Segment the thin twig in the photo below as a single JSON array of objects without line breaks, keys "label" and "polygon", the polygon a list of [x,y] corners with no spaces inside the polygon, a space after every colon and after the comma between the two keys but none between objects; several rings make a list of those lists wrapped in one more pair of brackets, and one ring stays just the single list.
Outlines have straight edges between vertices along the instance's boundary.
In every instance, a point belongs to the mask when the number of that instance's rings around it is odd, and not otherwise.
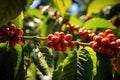
[{"label": "thin twig", "polygon": [[33,36],[22,36],[23,41],[24,40],[28,40],[41,41],[42,40],[47,41],[49,39],[47,37],[43,37]]}]

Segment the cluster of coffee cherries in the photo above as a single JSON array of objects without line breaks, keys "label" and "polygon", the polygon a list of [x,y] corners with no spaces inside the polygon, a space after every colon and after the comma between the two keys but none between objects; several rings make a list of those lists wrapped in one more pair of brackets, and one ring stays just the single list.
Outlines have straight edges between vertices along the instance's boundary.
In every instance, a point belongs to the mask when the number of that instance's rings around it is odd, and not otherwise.
[{"label": "cluster of coffee cherries", "polygon": [[68,47],[73,48],[75,43],[72,41],[73,37],[71,34],[66,34],[65,36],[64,32],[56,32],[53,34],[49,34],[48,37],[47,45],[49,48],[53,48],[56,50],[54,51],[61,52],[59,51],[64,52],[65,52],[67,48]]},{"label": "cluster of coffee cherries", "polygon": [[90,42],[89,45],[91,47],[99,52],[103,54],[106,54],[110,56],[108,57],[113,57],[117,55],[120,44],[120,39],[116,39],[116,38],[111,29],[107,29],[107,31],[106,29],[104,33],[100,32],[99,34],[94,36],[93,39],[94,40]]},{"label": "cluster of coffee cherries", "polygon": [[67,24],[66,27],[69,31],[78,31],[80,27],[77,25],[71,24]]},{"label": "cluster of coffee cherries", "polygon": [[89,30],[88,30],[84,27],[83,27],[79,29],[79,32],[78,30],[81,40],[83,40],[84,41],[89,39],[92,40],[95,35],[95,33],[94,33]]},{"label": "cluster of coffee cherries", "polygon": [[3,42],[9,41],[9,45],[12,47],[14,47],[18,42],[18,45],[21,41],[21,38],[24,33],[21,29],[17,29],[16,26],[17,25],[12,24],[8,27],[3,29],[1,39],[2,43]]}]

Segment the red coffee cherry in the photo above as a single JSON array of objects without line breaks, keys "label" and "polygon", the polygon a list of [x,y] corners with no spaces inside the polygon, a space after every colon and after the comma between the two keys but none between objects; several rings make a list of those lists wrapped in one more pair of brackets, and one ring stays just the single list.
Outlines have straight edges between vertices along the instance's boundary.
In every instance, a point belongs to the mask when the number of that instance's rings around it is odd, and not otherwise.
[{"label": "red coffee cherry", "polygon": [[90,43],[89,41],[89,46],[92,47],[92,46],[95,41],[91,41]]},{"label": "red coffee cherry", "polygon": [[65,52],[67,49],[67,47],[62,47],[61,50],[63,52]]},{"label": "red coffee cherry", "polygon": [[9,31],[8,33],[8,37],[12,38],[15,34],[15,32],[13,31]]},{"label": "red coffee cherry", "polygon": [[97,35],[99,36],[104,37],[106,37],[105,33],[101,32]]},{"label": "red coffee cherry", "polygon": [[89,34],[88,35],[89,39],[91,39],[92,40],[95,35],[95,33],[91,33]]},{"label": "red coffee cherry", "polygon": [[55,44],[59,43],[60,39],[59,37],[54,35],[52,38],[52,42]]},{"label": "red coffee cherry", "polygon": [[24,33],[22,29],[16,29],[15,32],[16,35],[21,35],[21,37]]},{"label": "red coffee cherry", "polygon": [[73,41],[69,41],[68,46],[71,48],[73,48],[75,44]]},{"label": "red coffee cherry", "polygon": [[7,35],[6,34],[8,33],[9,29],[10,28],[7,28],[3,29],[2,33],[3,31],[3,34]]},{"label": "red coffee cherry", "polygon": [[14,40],[10,40],[9,43],[9,44],[11,47],[15,47],[16,43]]},{"label": "red coffee cherry", "polygon": [[7,36],[2,36],[2,39],[0,39],[4,42],[5,42],[9,39],[8,38]]},{"label": "red coffee cherry", "polygon": [[61,45],[63,47],[67,47],[68,45],[68,41],[64,40],[62,40]]},{"label": "red coffee cherry", "polygon": [[58,44],[54,46],[54,48],[56,52],[60,52],[62,47],[61,48],[61,44]]},{"label": "red coffee cherry", "polygon": [[107,31],[106,29],[104,33],[106,34],[104,35],[113,34],[113,31],[110,29],[107,29]]},{"label": "red coffee cherry", "polygon": [[51,48],[53,48],[54,45],[52,41],[50,39],[47,43],[47,46]]},{"label": "red coffee cherry", "polygon": [[107,38],[109,38],[110,41],[114,41],[116,38],[114,34],[109,34],[108,33]]},{"label": "red coffee cherry", "polygon": [[118,48],[118,43],[117,45],[116,41],[111,41],[109,44],[110,46],[114,48]]},{"label": "red coffee cherry", "polygon": [[102,38],[101,40],[101,44],[104,46],[108,45],[110,41],[109,42],[109,38]]},{"label": "red coffee cherry", "polygon": [[15,24],[11,24],[9,27],[10,31],[15,31],[16,29],[16,25]]},{"label": "red coffee cherry", "polygon": [[102,46],[101,45],[98,49],[98,52],[103,53],[101,54],[105,53],[105,48]]},{"label": "red coffee cherry", "polygon": [[74,30],[78,31],[80,29],[78,25],[76,25],[75,27],[74,25]]},{"label": "red coffee cherry", "polygon": [[120,39],[117,39],[116,42],[120,47]]},{"label": "red coffee cherry", "polygon": [[64,36],[64,39],[68,41],[72,40],[73,38],[72,34],[68,34]]},{"label": "red coffee cherry", "polygon": [[99,43],[95,41],[94,42],[91,46],[92,48],[97,49],[99,48]]},{"label": "red coffee cherry", "polygon": [[52,40],[53,34],[49,34],[48,37],[49,40]]},{"label": "red coffee cherry", "polygon": [[59,32],[59,35],[61,39],[63,39],[65,35],[64,32]]},{"label": "red coffee cherry", "polygon": [[102,37],[97,35],[93,37],[93,40],[98,42],[102,42],[100,41],[104,38]]}]

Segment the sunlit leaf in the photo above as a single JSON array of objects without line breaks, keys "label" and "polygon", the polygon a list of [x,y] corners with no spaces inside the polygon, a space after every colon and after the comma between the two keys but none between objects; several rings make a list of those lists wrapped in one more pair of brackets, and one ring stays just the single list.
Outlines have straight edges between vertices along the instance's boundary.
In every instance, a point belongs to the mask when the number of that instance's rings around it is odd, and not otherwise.
[{"label": "sunlit leaf", "polygon": [[93,0],[93,3],[92,1],[88,7],[87,14],[92,15],[90,14],[97,13],[105,7],[108,6],[113,6],[119,3],[120,3],[120,0]]},{"label": "sunlit leaf", "polygon": [[85,22],[83,26],[87,28],[88,29],[101,28],[107,28],[112,29],[116,29],[116,28],[113,24],[102,18],[94,18],[92,19],[91,19]]},{"label": "sunlit leaf", "polygon": [[97,73],[97,67],[96,63],[97,65],[97,60],[96,53],[93,49],[87,46],[85,48],[89,53],[93,63],[93,71],[92,75],[93,73],[93,78]]},{"label": "sunlit leaf", "polygon": [[21,12],[24,8],[25,2],[25,0],[10,0],[12,1],[6,0],[0,0],[0,10],[1,8],[0,13],[0,27],[4,25],[10,21],[11,20],[17,17]]},{"label": "sunlit leaf", "polygon": [[68,0],[53,0],[53,1],[55,5],[59,10],[61,14],[61,15],[63,18],[66,11],[70,6],[72,2],[72,0],[66,1]]},{"label": "sunlit leaf", "polygon": [[15,24],[18,28],[22,28],[23,26],[23,22],[24,16],[22,11],[21,14],[17,17],[15,19],[11,20],[11,23]]}]

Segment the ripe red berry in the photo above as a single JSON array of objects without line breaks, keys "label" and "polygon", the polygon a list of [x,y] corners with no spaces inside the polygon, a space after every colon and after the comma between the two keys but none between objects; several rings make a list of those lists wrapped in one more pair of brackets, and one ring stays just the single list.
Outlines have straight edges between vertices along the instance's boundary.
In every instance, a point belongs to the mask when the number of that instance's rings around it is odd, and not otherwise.
[{"label": "ripe red berry", "polygon": [[55,45],[53,43],[50,39],[47,43],[47,46],[51,48]]},{"label": "ripe red berry", "polygon": [[62,49],[61,44],[58,44],[54,46],[55,51],[57,51],[57,52],[61,51],[61,47]]},{"label": "ripe red berry", "polygon": [[21,36],[17,35],[13,38],[16,42],[17,43],[19,44],[21,41]]},{"label": "ripe red berry", "polygon": [[109,44],[110,46],[114,48],[118,48],[118,44],[114,41],[111,41]]},{"label": "ripe red berry", "polygon": [[109,42],[109,38],[102,38],[101,40],[101,44],[104,46],[108,45],[110,41]]},{"label": "ripe red berry", "polygon": [[15,32],[16,35],[18,35],[22,36],[24,33],[22,29],[16,29]]},{"label": "ripe red berry", "polygon": [[105,33],[101,32],[97,35],[99,36],[104,37],[106,37]]},{"label": "ripe red berry", "polygon": [[15,47],[16,43],[14,40],[10,40],[9,43],[9,44],[11,47]]},{"label": "ripe red berry", "polygon": [[49,34],[48,37],[49,40],[52,40],[53,34]]},{"label": "ripe red berry", "polygon": [[11,24],[9,27],[10,30],[12,31],[16,30],[16,25],[15,24]]},{"label": "ripe red berry", "polygon": [[92,40],[95,35],[94,33],[89,33],[91,34],[88,34],[89,39],[91,39]]},{"label": "ripe red berry", "polygon": [[91,46],[92,48],[97,49],[99,48],[99,43],[95,41],[94,42]]},{"label": "ripe red berry", "polygon": [[59,43],[60,39],[59,37],[54,35],[52,38],[52,42],[55,44]]},{"label": "ripe red berry", "polygon": [[12,38],[15,34],[15,32],[13,31],[9,31],[7,35],[8,37]]},{"label": "ripe red berry", "polygon": [[54,34],[55,36],[59,36],[59,32],[55,32]]},{"label": "ripe red berry", "polygon": [[5,42],[9,39],[8,38],[7,36],[2,36],[2,39],[0,39],[4,42]]},{"label": "ripe red berry", "polygon": [[89,46],[92,47],[92,46],[95,41],[91,41],[90,43],[89,41]]},{"label": "ripe red berry", "polygon": [[74,30],[78,31],[79,30],[79,26],[77,24],[75,27],[74,25]]},{"label": "ripe red berry", "polygon": [[101,54],[105,53],[105,48],[102,46],[101,45],[98,49],[98,52],[103,53]]},{"label": "ripe red berry", "polygon": [[62,39],[61,46],[64,47],[68,46],[68,42],[69,41],[63,40]]},{"label": "ripe red berry", "polygon": [[63,52],[65,52],[67,49],[67,47],[62,47],[61,50]]},{"label": "ripe red berry", "polygon": [[100,41],[104,38],[102,37],[97,35],[93,37],[93,40],[98,42],[102,42]]},{"label": "ripe red berry", "polygon": [[5,28],[4,30],[3,28],[3,34],[7,35],[6,34],[8,33],[9,29],[9,28]]},{"label": "ripe red berry", "polygon": [[61,39],[63,39],[65,35],[64,32],[59,32],[59,35]]},{"label": "ripe red berry", "polygon": [[108,30],[105,30],[104,34],[105,32],[105,35],[112,34],[114,32],[110,29],[106,29]]},{"label": "ripe red berry", "polygon": [[73,38],[72,34],[68,34],[64,36],[64,39],[68,41],[72,40]]},{"label": "ripe red berry", "polygon": [[120,47],[120,39],[117,39],[116,42]]},{"label": "ripe red berry", "polygon": [[75,44],[73,41],[69,41],[68,46],[71,48],[73,48]]},{"label": "ripe red berry", "polygon": [[109,37],[110,41],[114,41],[116,38],[114,34],[108,34],[107,37],[108,39]]}]

